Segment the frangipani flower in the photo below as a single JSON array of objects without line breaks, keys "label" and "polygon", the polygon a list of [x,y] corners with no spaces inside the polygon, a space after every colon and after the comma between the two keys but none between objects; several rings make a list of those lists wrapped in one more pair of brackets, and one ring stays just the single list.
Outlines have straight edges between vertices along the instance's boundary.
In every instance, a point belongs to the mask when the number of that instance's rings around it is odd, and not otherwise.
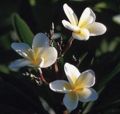
[{"label": "frangipani flower", "polygon": [[55,62],[57,58],[57,50],[53,47],[49,46],[49,41],[48,37],[44,34],[42,33],[38,33],[34,38],[32,44],[32,48],[28,45],[25,43],[12,43],[11,47],[20,55],[24,58],[23,59],[19,59],[14,61],[14,62],[11,63],[9,67],[13,70],[17,71],[18,70],[22,67],[27,66],[35,67],[40,68],[45,68],[50,66],[55,63]]},{"label": "frangipani flower", "polygon": [[96,100],[98,96],[95,90],[91,88],[95,83],[95,75],[93,71],[92,70],[88,70],[84,72],[80,73],[78,69],[74,66],[68,63],[65,63],[64,67],[65,73],[67,77],[68,81],[62,80],[58,80],[54,81],[49,84],[50,89],[56,92],[63,93],[65,93],[65,95],[63,99],[63,102],[66,107],[68,110],[70,112],[76,108],[78,104],[78,101],[85,102],[92,101]]},{"label": "frangipani flower", "polygon": [[80,40],[88,40],[90,36],[95,36],[104,34],[106,31],[106,26],[101,23],[97,22],[95,22],[96,18],[96,17],[93,11],[88,7],[84,10],[78,22],[78,19],[76,15],[72,9],[66,4],[64,4],[63,7],[65,13],[67,17],[70,22],[66,21],[67,20],[62,20],[62,23],[64,27],[74,32],[72,34],[73,38]]}]

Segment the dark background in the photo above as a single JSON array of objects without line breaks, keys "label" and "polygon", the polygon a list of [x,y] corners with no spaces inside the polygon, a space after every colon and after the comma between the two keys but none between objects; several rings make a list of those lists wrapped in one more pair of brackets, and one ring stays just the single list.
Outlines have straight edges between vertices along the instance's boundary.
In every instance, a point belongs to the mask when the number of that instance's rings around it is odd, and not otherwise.
[{"label": "dark background", "polygon": [[[64,62],[69,62],[75,65],[78,63],[78,59],[85,55],[86,55],[82,62],[78,66],[81,72],[87,69],[93,69],[96,74],[96,83],[95,88],[97,84],[101,83],[102,79],[107,78],[106,75],[110,74],[114,69],[120,61],[120,23],[113,20],[114,16],[120,14],[120,0],[1,0],[0,3],[0,114],[52,114],[47,106],[47,110],[44,109],[39,98],[43,98],[56,113],[57,114],[62,114],[65,108],[62,104],[63,95],[53,92],[45,85],[40,86],[33,80],[28,76],[23,76],[22,73],[28,69],[23,69],[19,72],[13,72],[9,70],[7,66],[8,66],[10,62],[20,57],[12,50],[10,46],[12,42],[16,40],[16,33],[13,27],[12,20],[12,14],[17,13],[22,17],[29,26],[33,32],[35,34],[39,32],[45,32],[49,33],[51,27],[51,23],[54,22],[55,26],[55,32],[61,32],[64,39],[65,45],[71,34],[71,32],[63,27],[61,23],[62,19],[67,19],[65,15],[62,7],[64,3],[67,3],[76,13],[79,18],[83,10],[87,7],[92,8],[95,13],[97,17],[97,21],[103,23],[107,26],[107,32],[101,36],[91,37],[87,42],[75,40],[72,45],[72,46],[66,54],[64,58]],[[117,73],[114,78],[105,85],[105,89],[100,95],[98,100],[89,113],[100,114],[120,114],[120,73]],[[65,76],[64,72],[63,67],[61,67],[59,73],[55,73],[49,69],[42,69],[45,75],[47,80],[51,81],[57,79],[61,79]],[[72,55],[76,56],[76,62],[73,58]],[[74,110],[73,114],[74,113],[78,114]]]}]

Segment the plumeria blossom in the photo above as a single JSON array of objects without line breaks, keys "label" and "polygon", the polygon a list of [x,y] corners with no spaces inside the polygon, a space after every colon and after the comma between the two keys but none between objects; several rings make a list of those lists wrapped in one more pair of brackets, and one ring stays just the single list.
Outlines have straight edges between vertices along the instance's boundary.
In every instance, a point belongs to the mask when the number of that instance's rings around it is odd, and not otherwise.
[{"label": "plumeria blossom", "polygon": [[69,21],[69,22],[65,20],[62,20],[62,23],[64,27],[74,32],[72,34],[73,38],[80,40],[88,40],[90,36],[95,36],[104,34],[106,31],[106,26],[101,23],[97,22],[95,22],[96,18],[96,17],[93,11],[88,7],[84,10],[79,20],[78,19],[76,15],[72,9],[65,3],[63,6],[64,11]]},{"label": "plumeria blossom", "polygon": [[63,93],[65,93],[65,95],[63,99],[63,102],[66,107],[68,110],[70,112],[76,108],[78,104],[78,101],[85,102],[92,101],[96,100],[98,96],[95,90],[91,88],[95,83],[95,75],[93,71],[91,70],[87,70],[81,73],[79,71],[76,67],[68,63],[65,63],[64,68],[65,73],[67,77],[68,81],[62,80],[58,80],[54,81],[49,84],[50,89],[56,92]]},{"label": "plumeria blossom", "polygon": [[45,68],[50,66],[55,63],[55,62],[57,58],[57,50],[53,47],[49,46],[49,39],[46,35],[42,33],[37,33],[39,34],[36,34],[33,40],[32,45],[32,49],[29,45],[25,43],[12,43],[11,47],[13,47],[11,48],[17,52],[17,53],[23,57],[23,59],[18,59],[11,63],[9,67],[13,70],[17,71],[18,70],[22,67],[27,66],[35,67],[40,68]]}]

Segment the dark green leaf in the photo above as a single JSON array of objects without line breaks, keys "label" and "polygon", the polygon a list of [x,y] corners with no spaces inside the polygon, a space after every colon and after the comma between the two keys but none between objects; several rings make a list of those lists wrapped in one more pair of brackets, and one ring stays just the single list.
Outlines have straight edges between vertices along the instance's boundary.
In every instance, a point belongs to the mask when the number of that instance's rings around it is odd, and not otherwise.
[{"label": "dark green leaf", "polygon": [[9,70],[7,66],[3,65],[0,64],[0,72],[7,74],[9,74]]},{"label": "dark green leaf", "polygon": [[22,41],[29,44],[30,46],[32,44],[32,40],[34,35],[28,26],[22,18],[17,14],[13,14],[12,18],[13,20],[13,24],[16,31],[21,40]]}]

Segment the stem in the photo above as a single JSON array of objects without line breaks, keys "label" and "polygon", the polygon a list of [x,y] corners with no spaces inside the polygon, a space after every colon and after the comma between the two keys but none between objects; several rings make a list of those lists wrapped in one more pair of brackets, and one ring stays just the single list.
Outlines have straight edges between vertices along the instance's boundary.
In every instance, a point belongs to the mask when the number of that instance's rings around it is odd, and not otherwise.
[{"label": "stem", "polygon": [[71,46],[74,40],[74,38],[72,36],[68,41],[64,50],[63,49],[63,53],[61,54],[62,58]]},{"label": "stem", "polygon": [[88,104],[85,109],[82,113],[83,114],[87,114],[90,110],[94,104],[94,102],[92,102]]},{"label": "stem", "polygon": [[57,60],[54,65],[55,72],[57,73],[59,70],[57,62]]},{"label": "stem", "polygon": [[67,111],[69,110],[65,110],[64,112],[63,110],[63,114],[71,114]]},{"label": "stem", "polygon": [[42,80],[47,86],[49,84],[45,79],[42,72],[41,68],[37,69],[39,70],[40,75],[39,79]]}]

